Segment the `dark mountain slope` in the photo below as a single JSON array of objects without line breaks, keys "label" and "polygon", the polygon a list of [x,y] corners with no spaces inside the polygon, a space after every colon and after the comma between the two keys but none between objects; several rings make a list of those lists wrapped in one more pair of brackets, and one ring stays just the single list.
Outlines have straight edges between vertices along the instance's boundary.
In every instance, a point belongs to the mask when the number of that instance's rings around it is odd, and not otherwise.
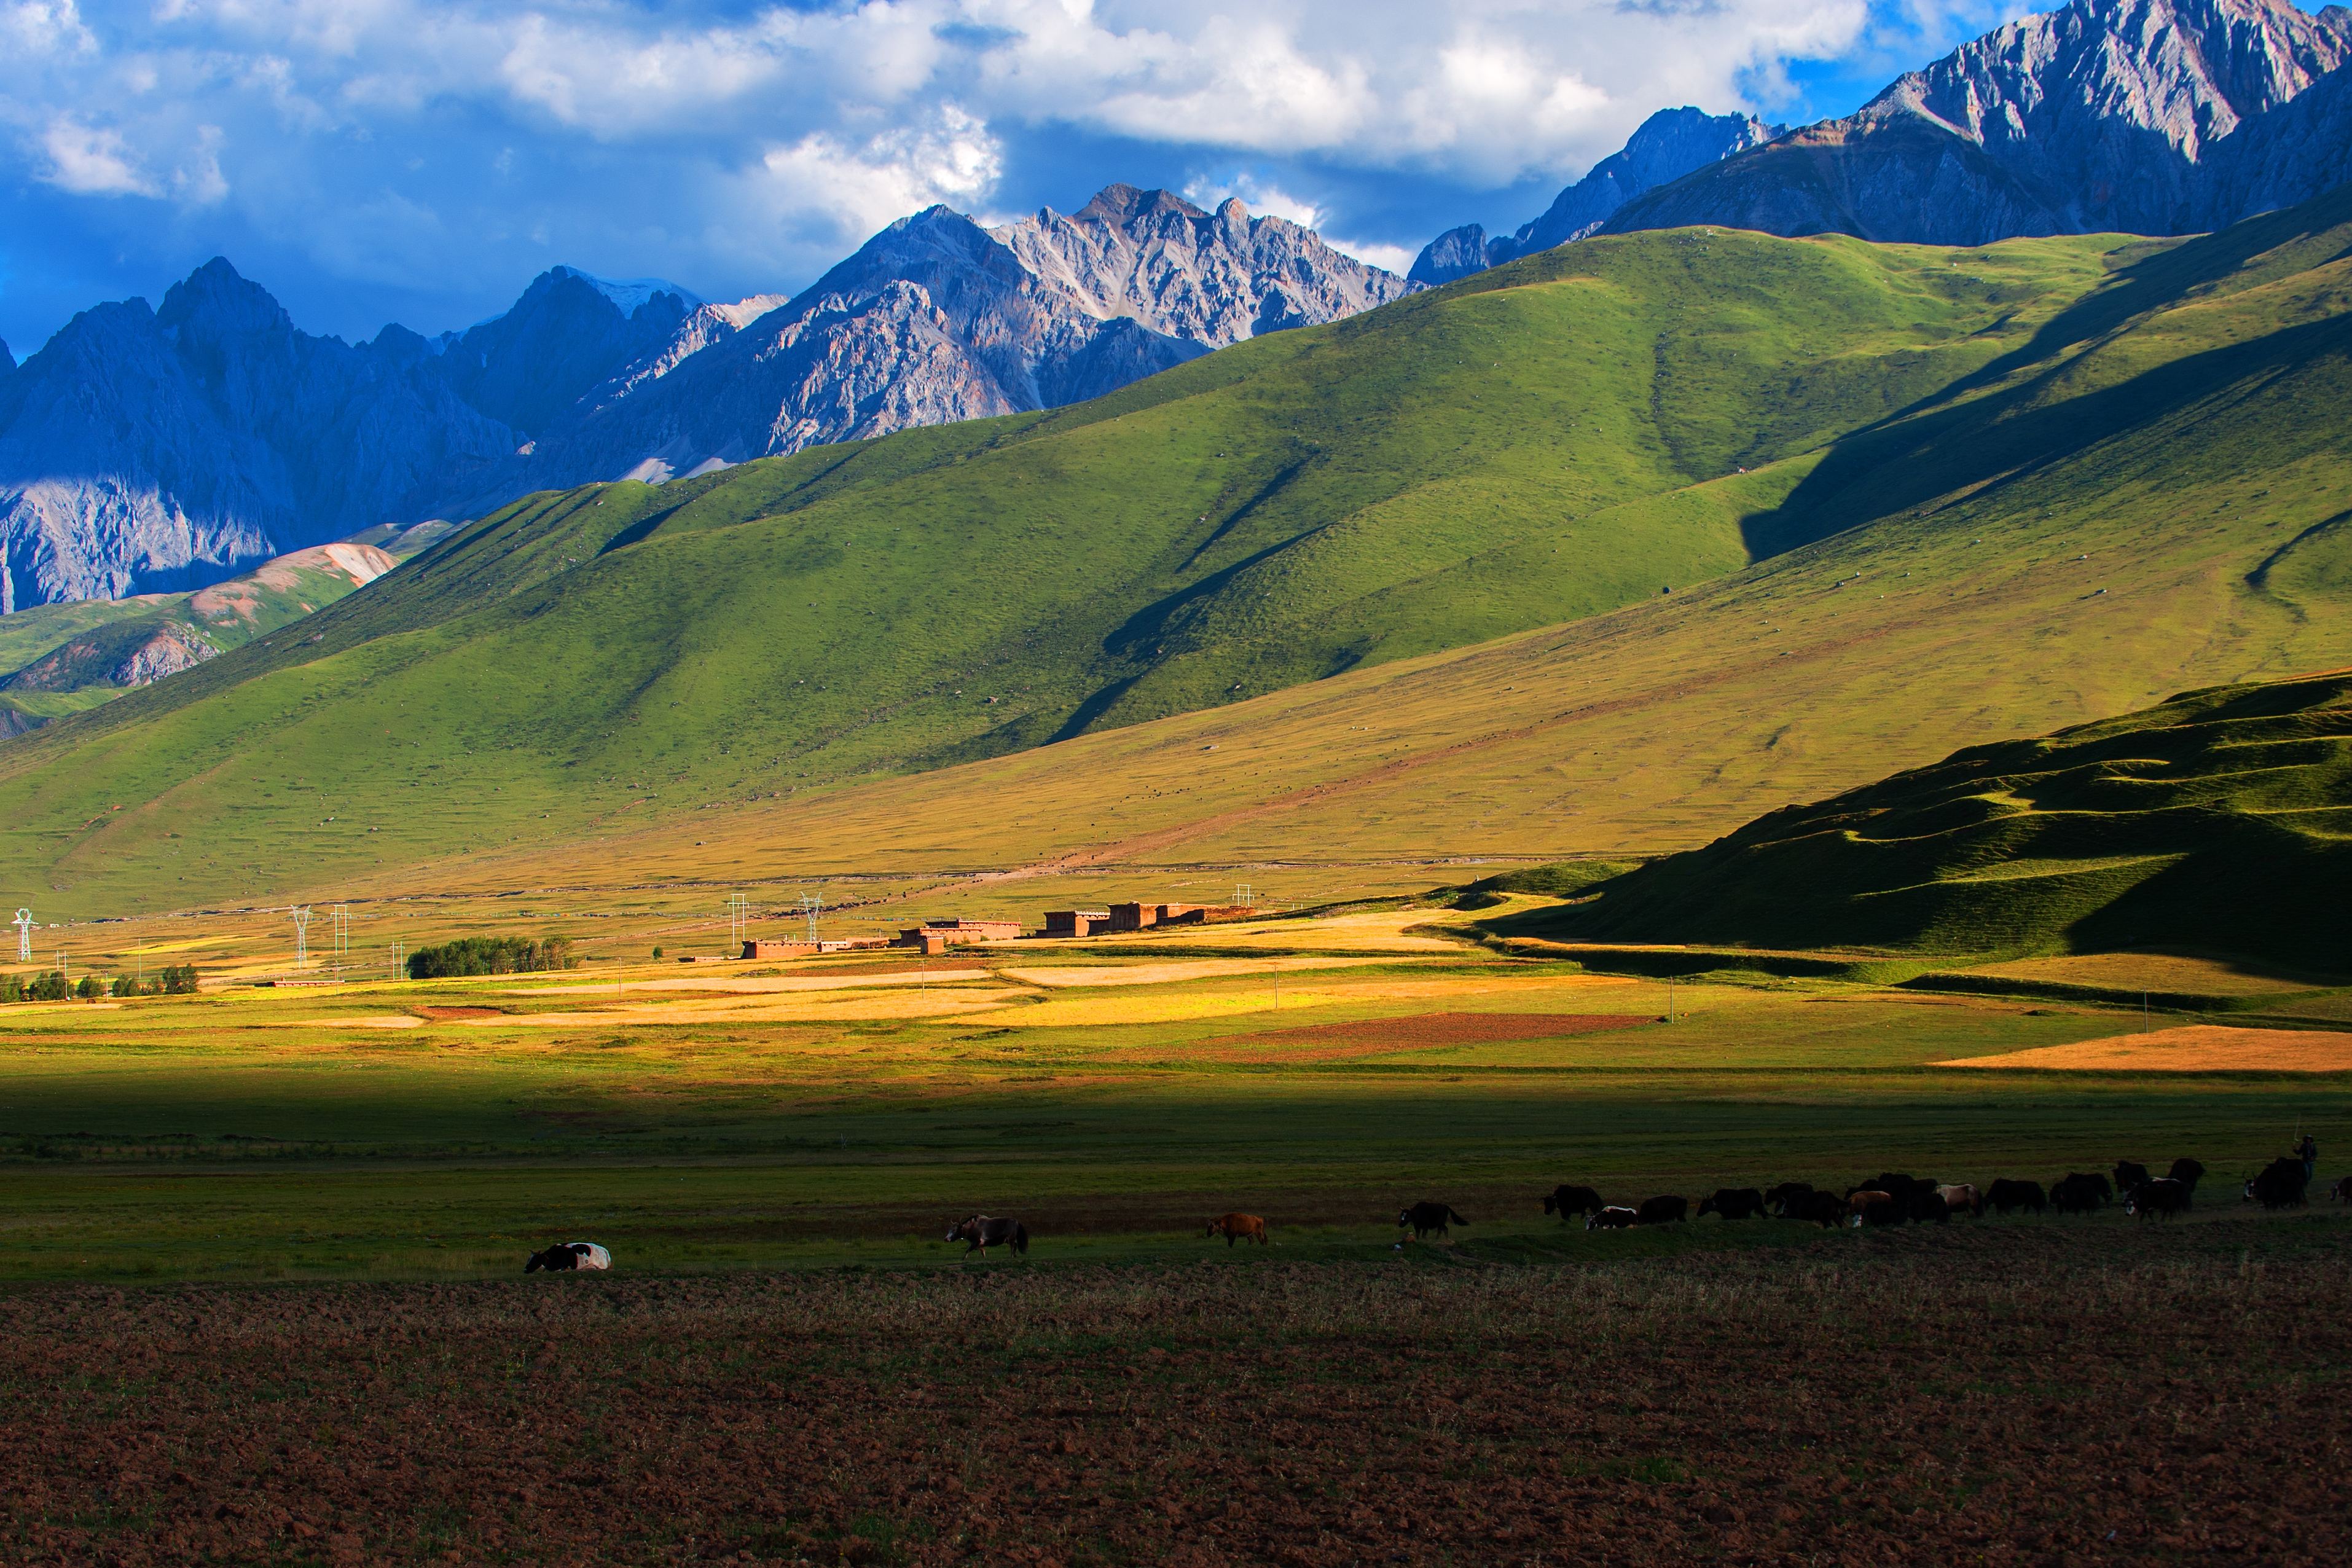
[{"label": "dark mountain slope", "polygon": [[1670,857],[1604,883],[1590,902],[1505,923],[1588,939],[1738,943],[1768,947],[1858,946],[2007,956],[2168,943],[2338,971],[2352,958],[2341,902],[2352,868],[2352,671],[2183,693],[2153,709],[2031,740],[1979,747],[1811,805],[1785,807],[1700,850]]}]

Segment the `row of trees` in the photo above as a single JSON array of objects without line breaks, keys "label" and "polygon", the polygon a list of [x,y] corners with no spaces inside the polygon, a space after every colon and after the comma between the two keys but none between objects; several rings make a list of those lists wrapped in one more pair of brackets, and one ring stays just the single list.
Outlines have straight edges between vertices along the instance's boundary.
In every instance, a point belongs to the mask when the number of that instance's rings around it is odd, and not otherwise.
[{"label": "row of trees", "polygon": [[79,998],[87,1000],[110,995],[119,998],[144,995],[194,994],[198,989],[198,973],[195,965],[167,966],[159,976],[143,982],[123,975],[108,983],[94,975],[84,975],[78,983],[69,981],[61,971],[52,971],[28,978],[0,976],[0,1001],[47,1002]]},{"label": "row of trees", "polygon": [[407,957],[408,974],[414,980],[563,970],[575,966],[580,961],[571,955],[571,940],[551,935],[535,942],[520,938],[470,937],[416,950]]}]

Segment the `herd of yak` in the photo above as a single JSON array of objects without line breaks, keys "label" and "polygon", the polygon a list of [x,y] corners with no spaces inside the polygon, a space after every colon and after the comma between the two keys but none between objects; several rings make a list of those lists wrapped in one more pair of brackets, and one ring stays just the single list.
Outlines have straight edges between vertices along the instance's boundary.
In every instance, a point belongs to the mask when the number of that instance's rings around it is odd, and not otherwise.
[{"label": "herd of yak", "polygon": [[[1696,1205],[1696,1217],[1715,1214],[1726,1220],[1776,1216],[1831,1226],[1874,1226],[1948,1222],[1957,1213],[1980,1217],[1985,1212],[2092,1213],[2121,1197],[2125,1212],[2143,1219],[2172,1217],[2188,1210],[2205,1167],[2183,1156],[2159,1178],[2137,1163],[2119,1162],[2109,1175],[2074,1172],[2045,1188],[2032,1181],[1998,1179],[1983,1189],[1887,1172],[1841,1194],[1791,1181],[1769,1189],[1723,1187]],[[1545,1214],[1585,1215],[1588,1231],[1681,1222],[1693,1216],[1690,1203],[1682,1195],[1652,1196],[1635,1207],[1610,1205],[1591,1187],[1562,1184],[1543,1199]],[[2304,1206],[2313,1168],[2303,1160],[2281,1156],[2244,1184],[2243,1198],[2270,1209]],[[946,1240],[966,1242],[966,1258],[999,1245],[1025,1257],[1030,1235],[1019,1220],[982,1215],[949,1225]],[[568,1243],[531,1255],[525,1271],[610,1268],[610,1254],[593,1243]],[[1396,1224],[1421,1237],[1470,1223],[1444,1203],[1423,1201],[1402,1209]],[[1266,1222],[1259,1216],[1231,1212],[1210,1221],[1205,1235],[1267,1245]],[[2352,1176],[2330,1189],[2337,1201],[2352,1201]]]},{"label": "herd of yak", "polygon": [[[2195,1159],[2182,1157],[2159,1177],[2137,1162],[2120,1162],[2108,1174],[2073,1173],[2044,1187],[2037,1182],[2000,1178],[1981,1190],[1970,1184],[1947,1184],[1890,1172],[1839,1194],[1792,1181],[1769,1189],[1724,1188],[1697,1203],[1696,1215],[1718,1215],[1725,1220],[1778,1217],[1832,1226],[1874,1226],[1948,1222],[1955,1214],[1980,1217],[1987,1212],[2089,1214],[2120,1199],[2126,1213],[2142,1219],[2173,1217],[2189,1210],[2206,1168]],[[1588,1230],[1675,1223],[1693,1217],[1689,1200],[1680,1195],[1654,1196],[1633,1207],[1609,1204],[1591,1187],[1563,1184],[1543,1199],[1546,1214],[1584,1215]],[[2281,1156],[2244,1184],[2243,1199],[2269,1209],[2304,1206],[2312,1173],[2305,1160]],[[1412,1226],[1417,1238],[1465,1222],[1444,1205],[1422,1203],[1400,1214],[1399,1226]],[[2352,1176],[2331,1189],[2338,1201],[2352,1200]]]}]

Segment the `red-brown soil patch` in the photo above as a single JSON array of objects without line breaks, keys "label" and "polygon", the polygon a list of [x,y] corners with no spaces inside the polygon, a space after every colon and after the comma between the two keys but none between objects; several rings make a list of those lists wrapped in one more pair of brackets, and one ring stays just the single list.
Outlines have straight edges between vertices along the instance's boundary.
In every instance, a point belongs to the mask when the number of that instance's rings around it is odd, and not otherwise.
[{"label": "red-brown soil patch", "polygon": [[1824,1235],[1801,1246],[1568,1268],[1470,1267],[1423,1247],[1385,1264],[1109,1270],[1011,1265],[925,1274],[645,1279],[568,1275],[465,1285],[30,1289],[0,1298],[0,1534],[12,1564],[370,1562],[1282,1564],[1941,1564],[2313,1563],[2352,1560],[2340,1476],[2352,1425],[2339,1374],[2352,1358],[2352,1233],[2323,1220],[2158,1227],[2021,1226]]},{"label": "red-brown soil patch", "polygon": [[1657,1021],[1649,1016],[1453,1012],[1309,1026],[1202,1041],[1207,1046],[1350,1044],[1418,1047],[1517,1041],[1638,1027]]},{"label": "red-brown soil patch", "polygon": [[495,1007],[457,1005],[417,1005],[408,1010],[429,1021],[452,1021],[504,1016],[508,1016],[504,1009]]}]

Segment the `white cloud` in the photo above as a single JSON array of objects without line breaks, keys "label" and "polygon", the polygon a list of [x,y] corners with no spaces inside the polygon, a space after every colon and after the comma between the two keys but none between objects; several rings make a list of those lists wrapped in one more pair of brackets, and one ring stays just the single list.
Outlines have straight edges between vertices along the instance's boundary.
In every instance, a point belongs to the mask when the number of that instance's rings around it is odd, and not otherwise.
[{"label": "white cloud", "polygon": [[112,129],[89,127],[65,117],[52,121],[40,140],[50,166],[40,177],[49,184],[74,194],[101,195],[153,195],[161,193],[157,182],[140,169],[121,133]]},{"label": "white cloud", "polygon": [[[2017,0],[0,0],[0,166],[57,199],[146,197],[203,220],[177,243],[229,247],[255,236],[342,277],[511,296],[517,270],[557,258],[615,275],[670,274],[716,293],[798,285],[886,222],[940,201],[985,217],[1001,208],[1076,204],[1096,184],[1207,168],[1251,172],[1186,183],[1197,201],[1230,191],[1253,208],[1353,235],[1349,252],[1393,268],[1425,237],[1401,231],[1422,217],[1360,218],[1367,192],[1553,190],[1614,149],[1648,113],[1670,104],[1772,111],[1786,61],[1851,56],[1897,68],[2023,9]],[[119,252],[120,220],[91,216],[89,249]]]},{"label": "white cloud", "polygon": [[753,197],[761,206],[781,217],[795,213],[822,215],[843,238],[854,244],[893,220],[942,201],[967,210],[984,202],[1002,173],[1002,148],[982,122],[951,102],[938,109],[919,124],[896,128],[858,141],[830,132],[814,132],[767,152],[761,160]]},{"label": "white cloud", "polygon": [[1391,244],[1355,241],[1325,235],[1324,239],[1333,249],[1368,264],[1402,276],[1409,271],[1418,254],[1416,247]]}]

